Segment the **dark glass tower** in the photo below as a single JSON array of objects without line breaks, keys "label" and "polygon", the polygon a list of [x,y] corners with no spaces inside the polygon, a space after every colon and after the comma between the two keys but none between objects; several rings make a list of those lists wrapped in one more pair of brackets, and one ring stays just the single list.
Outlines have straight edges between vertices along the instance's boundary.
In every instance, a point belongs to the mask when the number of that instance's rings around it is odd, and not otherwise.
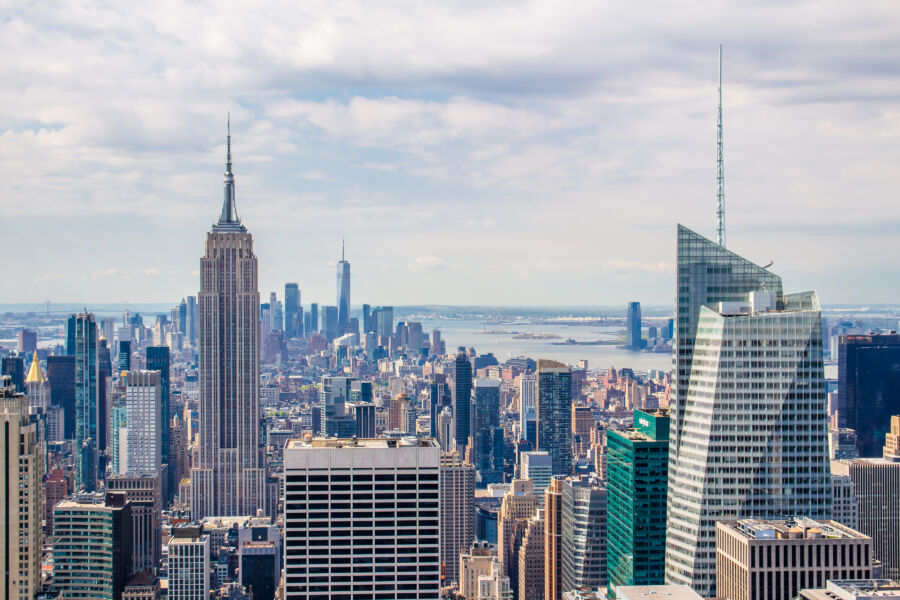
[{"label": "dark glass tower", "polygon": [[17,393],[25,393],[25,379],[24,362],[23,358],[16,356],[11,357],[4,357],[2,360],[2,370],[0,370],[0,374],[10,376]]},{"label": "dark glass tower", "polygon": [[573,469],[571,413],[572,401],[571,370],[567,365],[554,361],[542,359],[537,362],[536,400],[537,404],[537,451],[547,451],[551,455],[553,475],[569,476]]},{"label": "dark glass tower", "polygon": [[641,311],[640,302],[632,302],[628,304],[626,316],[626,346],[636,350],[643,348],[643,343],[641,331],[642,324],[641,321]]},{"label": "dark glass tower", "polygon": [[343,335],[348,329],[350,317],[350,263],[345,260],[344,249],[342,240],[342,258],[337,264],[337,335]]},{"label": "dark glass tower", "polygon": [[464,348],[460,347],[455,360],[455,368],[452,397],[453,405],[453,414],[455,426],[455,438],[458,448],[465,448],[471,433],[471,396],[473,379],[472,374],[472,367]]},{"label": "dark glass tower", "polygon": [[99,374],[97,344],[97,327],[93,314],[70,315],[67,324],[67,354],[75,358],[75,407],[74,450],[76,457],[76,487],[91,491],[95,490],[98,473],[97,450],[101,427],[98,384]]},{"label": "dark glass tower", "polygon": [[[473,389],[472,421],[473,451],[473,462],[477,472],[480,485],[484,486],[489,483],[497,483],[503,481],[503,431],[500,425],[500,381],[492,379],[475,379]],[[499,444],[496,440],[499,434]]]},{"label": "dark glass tower", "polygon": [[160,441],[161,445],[160,452],[160,462],[168,466],[168,495],[172,496],[176,490],[176,484],[174,480],[175,470],[170,464],[169,449],[169,443],[171,423],[170,406],[170,358],[168,346],[154,346],[146,348],[146,369],[152,371],[160,371],[160,422],[161,430]]},{"label": "dark glass tower", "polygon": [[50,384],[50,402],[52,406],[62,406],[64,429],[63,434],[65,439],[73,439],[75,428],[75,356],[48,356],[47,361],[47,377]]},{"label": "dark glass tower", "polygon": [[284,329],[286,339],[293,339],[300,337],[303,324],[300,310],[301,300],[300,291],[297,283],[285,283],[284,318]]},{"label": "dark glass tower", "polygon": [[886,435],[890,430],[890,416],[900,414],[900,335],[844,335],[839,338],[838,371],[838,426],[856,430],[858,447],[860,457],[881,457]]}]

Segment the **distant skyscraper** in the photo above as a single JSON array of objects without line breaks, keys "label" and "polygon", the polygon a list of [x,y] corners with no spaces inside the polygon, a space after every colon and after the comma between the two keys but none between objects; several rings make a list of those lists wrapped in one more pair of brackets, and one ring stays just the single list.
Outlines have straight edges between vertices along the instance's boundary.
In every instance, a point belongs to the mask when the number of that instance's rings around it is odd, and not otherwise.
[{"label": "distant skyscraper", "polygon": [[270,331],[284,331],[284,312],[282,303],[278,300],[275,292],[271,292],[270,297]]},{"label": "distant skyscraper", "polygon": [[[391,600],[405,598],[438,598],[440,594],[440,450],[433,440],[410,441],[381,439],[337,440],[314,439],[309,442],[290,440],[284,449],[284,545],[285,559],[284,600],[345,598],[351,596]],[[357,499],[372,495],[373,481],[377,502],[360,503]],[[305,570],[315,564],[319,574],[312,578]],[[348,517],[339,522],[335,520],[342,510],[348,512]]]},{"label": "distant skyscraper", "polygon": [[285,283],[284,315],[285,329],[285,337],[288,339],[294,339],[301,336],[302,323],[301,316],[301,297],[299,287],[297,283]]},{"label": "distant skyscraper", "polygon": [[2,369],[0,369],[0,375],[9,376],[13,385],[18,393],[25,393],[25,371],[23,358],[16,356],[2,358]]},{"label": "distant skyscraper", "polygon": [[73,439],[75,430],[75,356],[49,356],[47,360],[47,377],[50,383],[50,405],[61,407],[63,414],[63,435],[65,439]]},{"label": "distant skyscraper", "polygon": [[132,572],[147,569],[155,570],[158,566],[161,552],[162,525],[161,524],[162,494],[159,475],[116,475],[106,479],[107,491],[123,493],[131,508],[132,522]]},{"label": "distant skyscraper", "polygon": [[534,447],[537,442],[536,424],[537,420],[536,383],[536,376],[533,374],[521,374],[519,382],[519,403],[520,433],[521,439],[527,439]]},{"label": "distant skyscraper", "polygon": [[40,366],[40,362],[36,351],[34,351],[31,364],[25,380],[26,393],[28,397],[28,404],[32,411],[38,414],[46,414],[50,406],[50,395],[49,384]]},{"label": "distant skyscraper", "polygon": [[159,475],[162,462],[162,452],[161,445],[163,422],[161,418],[162,390],[160,370],[152,371],[128,371],[125,376],[125,391],[127,442],[127,452],[126,473],[138,475]]},{"label": "distant skyscraper", "polygon": [[[537,449],[548,452],[552,458],[554,475],[570,475],[573,470],[571,417],[572,406],[571,393],[571,370],[565,364],[550,360],[540,359],[537,364],[536,400],[538,417],[537,422]],[[552,517],[548,514],[545,518],[549,519]]]},{"label": "distant skyscraper", "polygon": [[[827,410],[823,367],[820,308],[814,292],[785,295],[772,291],[750,292],[743,302],[725,302],[701,308],[693,347],[703,360],[693,361],[687,392],[678,398],[685,417],[674,462],[670,443],[666,573],[667,583],[686,584],[705,597],[715,596],[715,562],[712,542],[715,538],[715,521],[727,518],[779,518],[785,515],[805,515],[815,519],[831,517],[832,497],[827,431]],[[766,351],[765,362],[752,359]]]},{"label": "distant skyscraper", "polygon": [[127,340],[119,340],[119,351],[117,357],[117,366],[119,372],[131,370],[131,341]]},{"label": "distant skyscraper", "polygon": [[331,342],[338,336],[338,308],[334,306],[324,306],[322,309],[322,334],[326,341]]},{"label": "distant skyscraper", "polygon": [[607,488],[604,482],[596,478],[584,477],[580,479],[569,479],[562,482],[562,502],[560,515],[561,523],[560,571],[561,591],[566,592],[575,589],[598,589],[607,582]]},{"label": "distant skyscraper", "polygon": [[900,335],[843,335],[839,337],[840,349],[838,355],[838,425],[842,428],[849,428],[856,431],[859,457],[878,457],[882,454],[891,415],[900,414]]},{"label": "distant skyscraper", "polygon": [[515,598],[519,600],[543,600],[544,594],[545,529],[546,525],[544,517],[545,509],[541,506],[531,518],[527,519],[518,556],[518,594]]},{"label": "distant skyscraper", "polygon": [[17,333],[17,352],[21,354],[29,354],[35,352],[37,348],[37,334],[35,331],[24,328]]},{"label": "distant skyscraper", "polygon": [[455,360],[455,367],[452,398],[453,404],[453,413],[455,425],[455,439],[457,446],[461,451],[467,446],[471,431],[471,410],[472,366],[464,350],[461,346]]},{"label": "distant skyscraper", "polygon": [[100,438],[100,428],[106,425],[100,422],[99,391],[98,386],[99,374],[97,344],[97,327],[93,314],[70,315],[67,325],[67,355],[75,357],[75,410],[74,451],[76,455],[76,487],[89,491],[95,490],[98,477],[98,442]]},{"label": "distant skyscraper", "polygon": [[457,452],[441,453],[440,471],[441,557],[447,581],[459,581],[459,561],[460,553],[468,549],[474,540],[474,522],[475,470],[472,465],[461,461]]},{"label": "distant skyscraper", "polygon": [[550,487],[545,491],[544,498],[545,533],[544,566],[545,600],[561,600],[563,589],[561,577],[562,573],[562,539],[563,535],[562,508],[563,486],[565,482],[565,476],[557,475],[552,478]]},{"label": "distant skyscraper", "polygon": [[479,476],[479,483],[484,486],[489,483],[499,483],[503,481],[504,435],[500,423],[500,380],[490,379],[476,379],[473,386],[472,421],[472,430],[473,444],[472,459]]},{"label": "distant skyscraper", "polygon": [[309,324],[306,328],[305,334],[308,336],[318,331],[319,329],[319,324],[318,303],[310,303],[310,310],[309,314],[310,320]]},{"label": "distant skyscraper", "polygon": [[[160,458],[162,464],[170,465],[169,451],[170,439],[171,411],[170,388],[170,354],[168,346],[155,346],[146,348],[146,370],[151,371],[159,371],[160,375],[159,383],[160,395],[159,413],[161,432],[160,436],[161,452]],[[167,493],[170,497],[174,495],[178,482],[174,479],[175,469],[169,468],[166,475],[168,479],[166,487]]]},{"label": "distant skyscraper", "polygon": [[337,264],[337,335],[343,335],[347,330],[350,318],[350,263],[345,260],[343,239],[342,242],[342,254],[341,259]]},{"label": "distant skyscraper", "polygon": [[543,496],[534,493],[533,481],[525,479],[514,479],[502,500],[498,518],[497,531],[498,553],[505,574],[510,578],[511,586],[515,592],[520,592],[519,579],[519,553],[522,541],[530,519],[534,515],[538,508],[543,506]]},{"label": "distant skyscraper", "polygon": [[552,460],[548,452],[542,451],[531,451],[529,452],[522,452],[519,456],[521,468],[521,478],[526,479],[530,479],[533,483],[535,493],[541,494],[549,487],[552,476]]},{"label": "distant skyscraper", "polygon": [[4,519],[3,525],[0,529],[0,554],[5,564],[5,577],[0,578],[0,597],[12,600],[31,600],[40,589],[41,582],[42,526],[42,484],[44,471],[43,458],[43,443],[39,424],[29,418],[28,398],[23,394],[16,392],[9,378],[0,378],[0,429],[3,433],[0,439],[0,502]]},{"label": "distant skyscraper", "polygon": [[608,580],[610,597],[615,599],[617,586],[650,585],[663,585],[665,577],[666,504],[667,489],[669,422],[668,412],[647,413],[635,409],[634,428],[625,430],[609,429],[606,436],[607,450],[608,507],[606,515],[608,542]]},{"label": "distant skyscraper", "polygon": [[642,325],[640,302],[632,302],[628,304],[626,316],[626,346],[633,349],[639,349],[643,347],[642,333],[641,329]]},{"label": "distant skyscraper", "polygon": [[186,299],[186,316],[185,335],[190,344],[196,346],[197,342],[198,334],[199,312],[196,297],[192,296],[188,296]]},{"label": "distant skyscraper", "polygon": [[211,543],[210,536],[204,533],[201,525],[184,525],[172,527],[172,536],[168,541],[169,556],[168,563],[169,569],[168,596],[169,600],[208,600],[210,593],[210,563]]},{"label": "distant skyscraper", "polygon": [[259,442],[259,358],[260,340],[258,268],[251,235],[236,216],[234,204],[234,179],[231,169],[230,134],[222,213],[207,235],[205,256],[201,260],[201,274],[199,338],[199,451],[191,476],[191,517],[250,515],[265,507],[265,470],[261,463],[261,448]]}]

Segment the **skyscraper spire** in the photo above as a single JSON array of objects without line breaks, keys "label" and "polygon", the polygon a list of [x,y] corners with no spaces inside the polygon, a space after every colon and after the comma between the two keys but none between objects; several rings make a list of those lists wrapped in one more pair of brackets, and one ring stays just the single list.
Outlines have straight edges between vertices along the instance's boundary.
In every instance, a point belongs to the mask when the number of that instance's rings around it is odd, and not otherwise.
[{"label": "skyscraper spire", "polygon": [[234,177],[232,171],[231,138],[230,133],[230,112],[227,119],[227,141],[226,164],[226,171],[224,177],[224,196],[221,214],[217,224],[214,226],[214,230],[237,229],[241,228],[240,221],[237,216],[235,201],[235,192]]},{"label": "skyscraper spire", "polygon": [[345,262],[345,247],[344,236],[342,236],[342,256],[341,261],[344,262]]},{"label": "skyscraper spire", "polygon": [[719,75],[718,98],[717,123],[717,195],[716,218],[716,240],[719,245],[724,247],[726,245],[725,226],[725,205],[724,182],[723,135],[722,83],[722,46],[720,43],[719,52]]}]

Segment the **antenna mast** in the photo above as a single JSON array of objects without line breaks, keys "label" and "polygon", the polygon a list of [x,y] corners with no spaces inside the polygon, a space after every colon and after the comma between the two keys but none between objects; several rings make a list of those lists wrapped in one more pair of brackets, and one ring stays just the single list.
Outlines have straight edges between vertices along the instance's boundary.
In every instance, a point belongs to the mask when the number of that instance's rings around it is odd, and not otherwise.
[{"label": "antenna mast", "polygon": [[726,243],[725,228],[725,204],[724,181],[723,136],[722,84],[722,46],[720,43],[719,50],[719,75],[718,98],[717,121],[717,195],[716,218],[716,236],[717,242],[720,246],[724,247]]}]

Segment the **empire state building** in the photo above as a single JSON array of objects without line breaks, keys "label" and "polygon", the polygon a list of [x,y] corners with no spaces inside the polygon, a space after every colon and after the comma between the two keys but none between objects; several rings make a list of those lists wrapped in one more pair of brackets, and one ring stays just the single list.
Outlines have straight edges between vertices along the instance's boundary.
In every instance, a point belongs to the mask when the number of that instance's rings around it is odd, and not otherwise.
[{"label": "empire state building", "polygon": [[259,360],[260,300],[258,289],[258,263],[253,251],[253,237],[236,216],[234,178],[232,171],[229,127],[227,149],[227,166],[224,181],[224,197],[221,215],[206,236],[205,256],[201,258],[199,304],[199,447],[191,473],[191,514],[193,519],[214,516],[254,515],[258,509],[265,508],[265,472],[259,440]]}]

